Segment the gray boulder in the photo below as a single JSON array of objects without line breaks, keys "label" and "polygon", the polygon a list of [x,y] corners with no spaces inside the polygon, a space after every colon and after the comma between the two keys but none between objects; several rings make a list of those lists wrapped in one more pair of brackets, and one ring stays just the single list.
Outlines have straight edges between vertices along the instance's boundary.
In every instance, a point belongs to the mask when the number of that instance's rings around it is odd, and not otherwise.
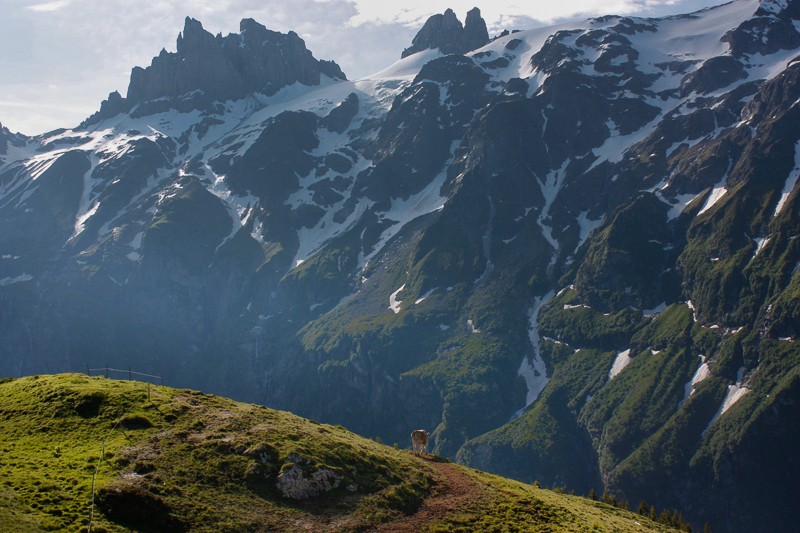
[{"label": "gray boulder", "polygon": [[327,468],[321,468],[312,471],[308,471],[297,464],[283,470],[278,477],[276,486],[283,496],[289,498],[297,500],[307,500],[318,496],[323,493],[336,489],[340,484],[343,478],[341,475]]}]

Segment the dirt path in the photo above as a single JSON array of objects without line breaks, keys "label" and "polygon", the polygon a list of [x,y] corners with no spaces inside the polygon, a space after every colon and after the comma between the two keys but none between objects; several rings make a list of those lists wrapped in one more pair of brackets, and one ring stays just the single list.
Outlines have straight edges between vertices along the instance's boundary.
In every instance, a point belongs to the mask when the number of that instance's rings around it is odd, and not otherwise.
[{"label": "dirt path", "polygon": [[382,525],[376,529],[380,532],[417,532],[424,530],[426,526],[440,521],[449,514],[465,507],[470,503],[483,498],[485,494],[475,481],[452,464],[433,461],[429,461],[429,465],[440,474],[441,478],[433,489],[433,495],[427,498],[416,513]]}]

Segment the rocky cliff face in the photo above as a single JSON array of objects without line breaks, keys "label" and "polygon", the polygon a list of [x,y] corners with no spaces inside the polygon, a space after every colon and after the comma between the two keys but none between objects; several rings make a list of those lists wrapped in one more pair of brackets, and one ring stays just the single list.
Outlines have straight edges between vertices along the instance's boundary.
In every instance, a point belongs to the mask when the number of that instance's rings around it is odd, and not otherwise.
[{"label": "rocky cliff face", "polygon": [[725,531],[788,530],[797,521],[785,486],[797,475],[798,336],[800,123],[797,2],[739,0],[696,14],[659,19],[607,17],[507,35],[465,55],[426,48],[402,59],[379,78],[302,86],[290,96],[260,92],[203,105],[167,98],[126,110],[117,94],[103,105],[110,111],[77,128],[15,142],[0,167],[0,325],[6,334],[0,348],[0,372],[15,375],[111,364],[162,374],[169,383],[199,387],[289,409],[402,444],[412,426],[432,428],[435,450],[467,464],[542,483],[684,509],[691,521]]},{"label": "rocky cliff face", "polygon": [[447,9],[444,13],[431,16],[414,38],[411,46],[403,51],[401,55],[403,58],[418,52],[429,49],[438,49],[445,54],[463,54],[481,47],[489,42],[489,38],[487,28],[478,8],[474,8],[467,13],[464,25],[458,20],[453,10]]},{"label": "rocky cliff face", "polygon": [[4,162],[3,156],[6,156],[9,152],[9,150],[13,150],[20,147],[25,146],[28,138],[21,134],[12,132],[0,123],[0,165]]},{"label": "rocky cliff face", "polygon": [[294,32],[283,34],[269,30],[252,19],[243,19],[240,25],[240,33],[216,37],[203,29],[200,22],[187,17],[183,31],[177,38],[177,52],[170,53],[163,51],[153,61],[149,68],[133,68],[127,98],[133,104],[164,97],[175,97],[201,90],[212,100],[236,99],[253,92],[262,92],[270,96],[282,87],[296,83],[307,85],[319,85],[321,74],[337,80],[346,78],[335,63],[317,61],[306,47],[304,41]]},{"label": "rocky cliff face", "polygon": [[[90,121],[110,117],[139,105],[144,107],[149,102],[160,99],[182,100],[170,103],[170,107],[191,108],[209,104],[215,101],[236,100],[253,93],[273,94],[282,88],[295,83],[311,86],[319,85],[322,76],[337,80],[345,80],[346,76],[335,62],[315,59],[301,38],[294,31],[284,34],[269,30],[252,19],[243,19],[240,24],[240,33],[215,36],[203,29],[201,22],[187,16],[183,30],[177,38],[176,52],[161,51],[147,68],[133,67],[126,99],[122,99],[118,92],[113,92],[102,104],[99,112]],[[164,110],[163,104],[157,109]]]}]

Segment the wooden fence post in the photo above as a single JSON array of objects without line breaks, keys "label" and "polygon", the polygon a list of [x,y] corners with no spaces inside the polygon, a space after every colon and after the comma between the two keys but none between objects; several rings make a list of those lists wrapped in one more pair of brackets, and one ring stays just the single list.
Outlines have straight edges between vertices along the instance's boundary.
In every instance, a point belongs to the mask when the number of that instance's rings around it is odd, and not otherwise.
[{"label": "wooden fence post", "polygon": [[95,483],[97,471],[97,465],[92,477],[91,492],[91,503],[89,520],[88,531],[90,533],[92,533],[93,521],[94,510],[95,502]]}]

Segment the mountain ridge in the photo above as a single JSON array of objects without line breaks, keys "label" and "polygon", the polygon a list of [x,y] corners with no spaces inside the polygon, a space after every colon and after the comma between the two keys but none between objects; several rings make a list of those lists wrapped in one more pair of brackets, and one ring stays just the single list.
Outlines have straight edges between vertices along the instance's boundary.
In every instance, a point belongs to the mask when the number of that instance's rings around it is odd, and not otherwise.
[{"label": "mountain ridge", "polygon": [[[271,96],[284,87],[297,83],[309,86],[319,85],[323,75],[331,79],[345,80],[346,76],[335,62],[315,59],[301,38],[293,30],[285,34],[272,31],[250,18],[242,19],[239,34],[232,33],[225,37],[220,34],[216,36],[205,30],[200,21],[186,16],[183,30],[177,37],[176,52],[168,52],[163,48],[147,68],[134,67],[131,72],[127,95],[124,99],[115,90],[102,103],[99,111],[83,123],[89,125],[123,112],[149,113],[146,104],[163,99],[169,100],[169,105],[185,111],[208,105],[219,100],[237,100],[249,94],[260,93]],[[154,110],[164,109],[163,105],[156,105]]]}]

